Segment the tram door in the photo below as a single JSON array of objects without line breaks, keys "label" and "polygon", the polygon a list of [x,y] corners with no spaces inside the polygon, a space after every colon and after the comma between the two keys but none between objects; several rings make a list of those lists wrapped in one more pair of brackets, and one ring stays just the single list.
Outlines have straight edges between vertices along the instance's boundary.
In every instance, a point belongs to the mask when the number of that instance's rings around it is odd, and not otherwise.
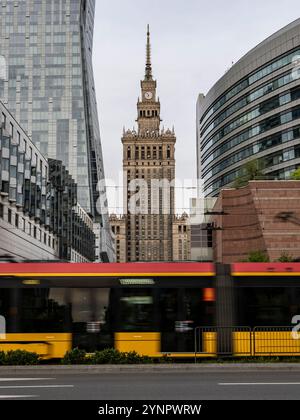
[{"label": "tram door", "polygon": [[73,347],[77,347],[85,350],[88,352],[92,352],[103,349],[113,347],[113,321],[111,307],[111,300],[112,298],[111,289],[99,288],[91,289],[78,288],[78,289],[69,289],[69,298],[71,306],[73,341]]},{"label": "tram door", "polygon": [[161,351],[173,353],[187,353],[194,352],[194,328],[201,326],[207,326],[212,325],[213,311],[212,303],[203,301],[203,289],[200,288],[196,289],[180,288],[178,289],[162,289],[160,295],[160,314],[161,336]]}]

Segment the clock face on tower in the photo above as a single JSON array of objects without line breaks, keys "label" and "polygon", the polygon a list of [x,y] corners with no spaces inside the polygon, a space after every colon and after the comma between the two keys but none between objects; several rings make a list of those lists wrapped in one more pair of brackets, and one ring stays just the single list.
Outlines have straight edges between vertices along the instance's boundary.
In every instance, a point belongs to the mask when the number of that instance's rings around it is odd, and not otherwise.
[{"label": "clock face on tower", "polygon": [[149,100],[153,98],[153,96],[152,92],[146,92],[145,94],[145,98]]}]

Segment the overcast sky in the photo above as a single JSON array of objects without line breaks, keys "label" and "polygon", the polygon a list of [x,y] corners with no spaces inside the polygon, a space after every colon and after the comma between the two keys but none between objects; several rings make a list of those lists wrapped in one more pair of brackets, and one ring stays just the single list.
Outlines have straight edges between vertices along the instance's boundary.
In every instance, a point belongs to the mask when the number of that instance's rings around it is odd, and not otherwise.
[{"label": "overcast sky", "polygon": [[97,7],[95,25],[94,52],[94,66],[106,178],[118,180],[119,172],[122,167],[122,148],[121,139],[123,127],[130,128],[134,126],[137,115],[136,107],[137,99],[140,94],[140,80],[144,77],[146,38],[146,26],[150,23],[152,50],[153,74],[158,83],[158,94],[161,101],[163,125],[171,128],[174,124],[177,136],[176,159],[176,176],[180,178],[196,178],[196,103],[199,92],[206,94],[213,85],[230,67],[232,62],[236,62],[252,48],[272,34],[300,16],[299,0],[207,0],[96,0]]}]

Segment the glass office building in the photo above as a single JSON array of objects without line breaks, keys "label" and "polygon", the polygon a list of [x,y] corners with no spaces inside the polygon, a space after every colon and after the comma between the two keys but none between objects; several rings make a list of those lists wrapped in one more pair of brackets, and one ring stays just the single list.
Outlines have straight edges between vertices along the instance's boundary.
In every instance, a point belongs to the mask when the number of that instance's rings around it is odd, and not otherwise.
[{"label": "glass office building", "polygon": [[104,178],[103,163],[92,62],[93,38],[95,6],[95,0],[21,0],[11,1],[3,0],[0,7],[0,98],[24,129],[43,155],[49,158],[61,159],[78,185],[78,200],[83,209],[94,216],[94,220],[102,224],[103,230],[101,250],[110,252],[109,221],[103,209],[97,212],[96,203],[98,198],[97,185],[98,181]]},{"label": "glass office building", "polygon": [[245,163],[254,159],[262,159],[266,177],[272,179],[288,179],[293,171],[300,166],[300,18],[261,43],[238,62],[216,83],[206,96],[200,94],[197,105],[197,130],[198,178],[204,180],[204,192],[206,196],[216,196],[222,188],[230,186],[236,178],[242,174],[242,168]]}]

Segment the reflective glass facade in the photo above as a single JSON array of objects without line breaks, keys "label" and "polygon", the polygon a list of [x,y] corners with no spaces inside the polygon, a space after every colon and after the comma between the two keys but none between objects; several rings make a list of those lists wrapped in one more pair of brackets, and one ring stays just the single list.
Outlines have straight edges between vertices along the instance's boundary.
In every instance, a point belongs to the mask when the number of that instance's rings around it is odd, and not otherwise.
[{"label": "reflective glass facade", "polygon": [[104,178],[103,162],[92,63],[93,37],[95,6],[95,0],[22,0],[18,1],[2,1],[0,9],[0,98],[15,117],[44,156],[62,160],[78,185],[78,200],[84,210],[99,218],[108,231],[108,217],[99,215],[96,210],[96,203],[98,196],[96,187],[99,180]]},{"label": "reflective glass facade", "polygon": [[[47,160],[40,152],[20,126],[0,101],[0,220],[0,253],[4,251],[12,253],[11,245],[13,244],[13,256],[23,259],[29,247],[37,259],[49,259],[47,253],[55,252],[57,257],[64,260],[75,262],[95,261],[94,249],[95,237],[93,230],[93,221],[80,207],[77,202],[77,186],[72,177],[60,161],[51,159]],[[23,254],[22,248],[27,248]],[[34,243],[37,248],[33,247]]]},{"label": "reflective glass facade", "polygon": [[287,179],[293,171],[300,166],[300,141],[299,137],[300,107],[300,19],[285,27],[251,51],[235,65],[216,84],[210,91],[206,97],[200,94],[197,106],[197,128],[198,176],[204,180],[204,192],[206,196],[211,195],[216,196],[223,187],[229,186],[242,172],[242,168],[245,163],[256,158],[264,160],[265,174],[272,179]]}]

